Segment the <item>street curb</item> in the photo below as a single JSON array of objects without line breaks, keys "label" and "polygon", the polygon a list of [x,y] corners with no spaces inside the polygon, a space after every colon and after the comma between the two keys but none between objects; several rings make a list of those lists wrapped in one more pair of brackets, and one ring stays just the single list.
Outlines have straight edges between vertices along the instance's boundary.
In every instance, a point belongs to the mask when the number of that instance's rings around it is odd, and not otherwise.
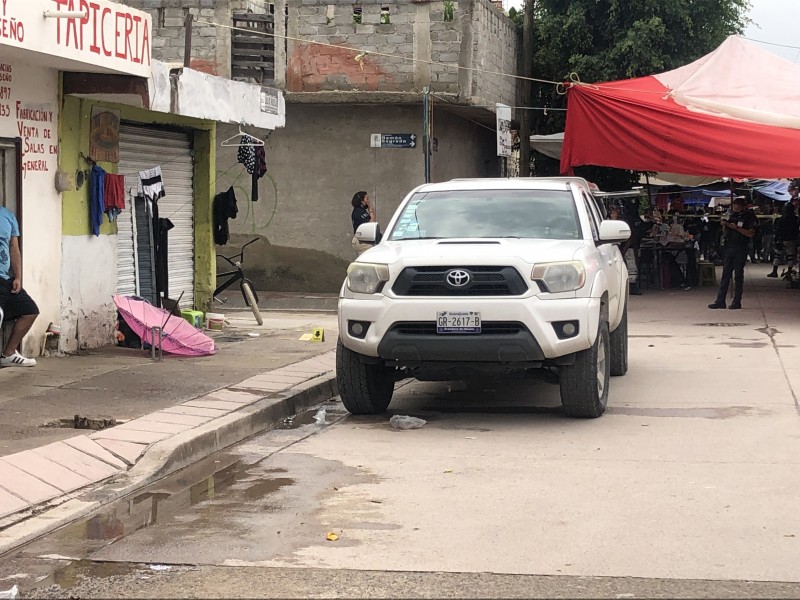
[{"label": "street curb", "polygon": [[0,557],[76,521],[169,475],[226,448],[273,427],[285,418],[339,395],[334,374],[326,373],[216,419],[207,423],[152,445],[130,470],[69,495],[69,499],[51,507],[45,506],[43,511],[9,526],[0,532]]}]

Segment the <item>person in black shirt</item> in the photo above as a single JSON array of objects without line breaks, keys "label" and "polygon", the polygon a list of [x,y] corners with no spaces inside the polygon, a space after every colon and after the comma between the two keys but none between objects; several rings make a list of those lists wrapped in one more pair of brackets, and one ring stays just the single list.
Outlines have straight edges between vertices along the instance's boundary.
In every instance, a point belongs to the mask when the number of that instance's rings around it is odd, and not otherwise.
[{"label": "person in black shirt", "polygon": [[744,269],[747,258],[749,243],[755,232],[755,215],[750,211],[746,210],[743,199],[735,198],[732,204],[732,213],[728,218],[721,221],[722,228],[727,234],[722,275],[716,300],[707,307],[711,309],[721,309],[726,307],[726,299],[732,275],[734,279],[734,295],[733,300],[728,308],[733,309],[741,309],[741,303],[744,279]]},{"label": "person in black shirt", "polygon": [[353,195],[352,202],[353,210],[351,216],[354,234],[360,225],[374,221],[375,215],[374,211],[370,204],[368,195],[366,191],[360,191]]}]

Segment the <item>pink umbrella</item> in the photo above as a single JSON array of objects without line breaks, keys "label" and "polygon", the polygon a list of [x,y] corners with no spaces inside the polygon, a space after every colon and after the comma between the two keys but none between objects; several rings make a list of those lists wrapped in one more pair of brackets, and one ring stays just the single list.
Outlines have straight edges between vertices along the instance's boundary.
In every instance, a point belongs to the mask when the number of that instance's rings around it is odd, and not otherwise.
[{"label": "pink umbrella", "polygon": [[[159,327],[163,328],[163,338],[160,345],[163,352],[184,356],[199,356],[212,355],[216,351],[214,341],[181,317],[177,317],[165,310],[154,306],[144,301],[124,296],[114,295],[113,299],[120,313],[125,321],[138,336],[146,343],[153,345],[151,327]],[[159,345],[156,339],[155,345]]]}]

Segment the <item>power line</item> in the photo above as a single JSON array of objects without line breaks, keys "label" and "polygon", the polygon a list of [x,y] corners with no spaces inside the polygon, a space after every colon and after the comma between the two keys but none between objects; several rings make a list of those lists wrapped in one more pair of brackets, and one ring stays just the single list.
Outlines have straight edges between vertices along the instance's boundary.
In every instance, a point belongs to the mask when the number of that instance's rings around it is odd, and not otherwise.
[{"label": "power line", "polygon": [[740,36],[744,39],[754,42],[785,48],[792,49],[800,50],[800,46],[789,45],[755,39],[743,36]]}]

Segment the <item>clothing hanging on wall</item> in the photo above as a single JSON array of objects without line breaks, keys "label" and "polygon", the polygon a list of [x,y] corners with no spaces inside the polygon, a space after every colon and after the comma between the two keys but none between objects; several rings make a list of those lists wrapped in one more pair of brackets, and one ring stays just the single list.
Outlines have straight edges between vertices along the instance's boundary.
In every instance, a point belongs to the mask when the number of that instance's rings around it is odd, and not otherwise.
[{"label": "clothing hanging on wall", "polygon": [[168,240],[168,232],[174,228],[174,224],[167,218],[159,218],[155,232],[156,241],[156,280],[157,288],[160,293],[162,298],[169,298]]},{"label": "clothing hanging on wall", "polygon": [[226,245],[229,239],[229,234],[228,219],[236,219],[238,212],[238,208],[234,188],[232,187],[225,192],[220,193],[215,196],[213,203],[213,230],[214,240],[216,245]]},{"label": "clothing hanging on wall", "polygon": [[166,195],[162,177],[162,171],[160,165],[153,168],[139,172],[139,195],[143,196],[152,202],[156,202]]},{"label": "clothing hanging on wall", "polygon": [[125,207],[125,195],[124,176],[108,173],[106,173],[105,178],[104,193],[105,191],[104,210],[108,215],[109,222],[113,222]]},{"label": "clothing hanging on wall", "polygon": [[92,232],[95,236],[99,236],[105,209],[105,181],[107,173],[104,169],[94,164],[91,169],[90,175],[89,198],[90,222]]},{"label": "clothing hanging on wall", "polygon": [[256,140],[245,133],[242,137],[237,155],[238,162],[244,165],[248,173],[252,176],[251,197],[251,201],[258,201],[258,180],[267,173],[266,156],[263,145],[256,145]]}]

